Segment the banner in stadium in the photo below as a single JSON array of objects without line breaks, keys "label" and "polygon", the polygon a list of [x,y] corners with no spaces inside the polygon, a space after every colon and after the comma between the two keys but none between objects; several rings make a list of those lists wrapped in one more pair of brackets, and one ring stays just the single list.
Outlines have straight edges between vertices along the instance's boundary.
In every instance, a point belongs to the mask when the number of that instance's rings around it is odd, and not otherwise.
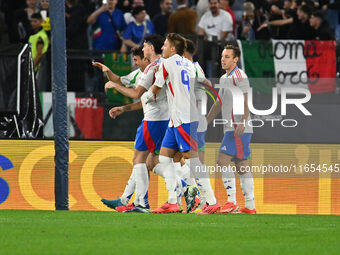
[{"label": "banner in stadium", "polygon": [[[68,123],[69,124],[68,131],[69,137],[79,138],[94,139],[102,139],[103,121],[103,114],[104,110],[103,105],[105,102],[103,98],[104,95],[98,95],[98,96],[87,94],[89,95],[80,95],[83,93],[68,92],[67,95]],[[54,137],[53,126],[52,101],[52,92],[40,92],[40,97],[42,108],[44,123],[44,137]]]},{"label": "banner in stadium", "polygon": [[[340,145],[286,144],[253,144],[251,164],[254,168],[255,202],[258,213],[283,214],[335,214],[340,215],[340,180],[339,176]],[[69,198],[70,210],[90,210],[111,211],[100,202],[101,198],[115,199],[120,196],[131,173],[133,152],[133,142],[70,141],[69,168]],[[21,209],[54,210],[54,146],[53,141],[42,141],[0,140],[0,209]],[[167,195],[165,184],[163,179],[151,173],[150,178],[149,201],[152,208],[156,208],[166,201]],[[214,172],[211,182],[219,203],[222,204],[228,199],[221,179]],[[218,153],[219,143],[208,143],[206,149],[206,164],[211,167],[215,165]],[[237,199],[241,207],[245,204],[237,177]]]},{"label": "banner in stadium", "polygon": [[242,51],[242,57],[241,62],[249,78],[253,80],[251,83],[253,88],[259,91],[271,94],[273,86],[297,85],[308,88],[313,94],[331,92],[335,91],[336,87],[335,79],[336,75],[336,53],[335,49],[336,45],[336,41],[314,41],[292,40],[274,40],[270,41],[237,41]]}]

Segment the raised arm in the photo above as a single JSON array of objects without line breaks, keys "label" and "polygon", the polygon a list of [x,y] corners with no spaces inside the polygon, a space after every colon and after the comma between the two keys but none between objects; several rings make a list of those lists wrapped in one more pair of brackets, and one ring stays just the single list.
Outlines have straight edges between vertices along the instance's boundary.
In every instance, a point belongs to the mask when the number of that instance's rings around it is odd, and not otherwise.
[{"label": "raised arm", "polygon": [[104,12],[108,10],[107,4],[102,5],[99,9],[98,9],[91,14],[87,19],[87,23],[90,24],[94,24],[96,21],[99,15]]},{"label": "raised arm", "polygon": [[135,88],[128,88],[120,84],[109,81],[105,85],[105,87],[114,88],[119,92],[124,95],[133,99],[139,99],[143,94],[146,90],[143,86],[138,86]]},{"label": "raised arm", "polygon": [[112,72],[108,67],[101,63],[97,62],[92,62],[92,65],[97,67],[101,69],[103,73],[104,72],[107,75],[108,79],[113,82],[116,83],[122,84],[120,78],[121,77],[117,75]]}]

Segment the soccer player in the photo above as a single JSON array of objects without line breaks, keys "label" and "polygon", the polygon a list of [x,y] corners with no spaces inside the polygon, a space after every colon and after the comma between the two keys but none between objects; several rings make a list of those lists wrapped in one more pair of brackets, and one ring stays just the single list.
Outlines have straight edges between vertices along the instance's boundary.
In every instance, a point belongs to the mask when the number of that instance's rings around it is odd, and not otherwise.
[{"label": "soccer player", "polygon": [[[220,78],[220,83],[225,85],[219,92],[223,105],[217,104],[212,107],[207,118],[209,124],[222,109],[222,117],[227,123],[224,127],[224,137],[221,144],[217,164],[223,169],[222,176],[223,183],[228,195],[228,200],[225,205],[221,208],[220,213],[229,213],[234,212],[250,214],[256,214],[254,198],[254,184],[252,174],[246,171],[241,171],[243,167],[249,165],[248,158],[249,160],[251,152],[249,146],[253,131],[252,127],[249,125],[250,115],[248,104],[248,93],[249,83],[248,78],[244,71],[237,67],[237,63],[240,57],[240,50],[237,46],[231,45],[226,45],[222,53],[221,61],[222,69],[227,72]],[[228,85],[238,87],[243,92],[244,98],[244,115],[233,115],[233,101],[235,99],[227,88]],[[240,176],[241,186],[245,199],[245,208],[240,209],[236,201],[236,192],[235,175],[230,166],[233,161]]]},{"label": "soccer player", "polygon": [[[109,68],[102,64],[98,62],[94,62],[93,65],[102,69],[102,70],[107,76],[110,81],[115,83],[120,84],[129,88],[134,88],[137,86],[139,79],[143,73],[145,69],[150,63],[149,59],[145,58],[143,52],[143,45],[137,48],[133,48],[132,52],[133,56],[134,64],[139,67],[139,68],[129,74],[125,76],[120,77],[112,72]],[[121,197],[116,200],[112,200],[102,199],[102,202],[111,208],[121,212],[133,209],[136,206],[133,204],[127,204],[135,191],[136,184],[135,171],[132,172],[124,191]],[[125,112],[137,110],[142,109],[142,104],[140,101],[135,103],[119,107],[115,107],[109,110],[109,114],[113,119]],[[109,83],[105,83],[105,90],[116,87]]]},{"label": "soccer player", "polygon": [[[163,44],[163,38],[158,35],[154,35],[145,37],[144,47],[143,48],[144,56],[150,60],[151,64],[147,66],[139,81],[136,88],[127,88],[117,83],[110,82],[106,85],[113,87],[121,93],[131,98],[136,99],[141,98],[141,103],[143,107],[144,114],[144,118],[137,132],[135,144],[134,168],[136,183],[135,189],[136,193],[135,207],[131,212],[145,212],[149,211],[149,205],[147,201],[147,193],[149,182],[147,167],[147,159],[150,151],[152,159],[149,158],[151,167],[152,169],[157,161],[156,156],[159,152],[162,140],[164,136],[169,120],[169,113],[165,91],[155,97],[155,102],[146,103],[143,95],[153,84],[155,72],[160,62],[161,52],[161,48]],[[113,114],[118,113],[122,110],[117,108]]]},{"label": "soccer player", "polygon": [[[162,48],[162,52],[164,59],[159,68],[154,85],[151,90],[145,93],[148,103],[152,103],[158,94],[162,93],[164,85],[166,84],[166,90],[170,114],[170,121],[164,138],[162,144],[159,158],[160,166],[163,170],[168,194],[168,201],[164,203],[161,207],[151,212],[160,213],[179,212],[179,207],[176,198],[176,179],[173,159],[175,154],[180,151],[186,160],[186,164],[201,173],[203,168],[198,156],[197,134],[198,116],[195,98],[193,94],[193,87],[190,91],[190,87],[194,85],[191,80],[195,78],[195,70],[192,62],[182,56],[186,47],[186,40],[181,36],[174,33],[169,33]],[[217,203],[209,179],[196,176],[200,188],[203,196],[207,197],[207,208],[199,213],[206,214],[216,212],[220,207]],[[197,193],[197,189],[193,187],[190,191],[191,197],[195,197]],[[190,208],[187,204],[187,213],[194,207],[195,201],[193,198]]]},{"label": "soccer player", "polygon": [[[138,68],[127,75],[121,77],[112,72],[108,67],[103,64],[99,62],[93,62],[92,65],[97,67],[101,69],[106,75],[109,80],[113,82],[118,83],[124,86],[131,88],[135,88],[139,79],[141,75],[145,69],[150,63],[150,61],[146,58],[144,58],[143,49],[142,45],[141,47],[134,48],[132,49],[133,61],[134,65],[138,67]],[[113,87],[110,83],[106,83],[105,86],[105,90],[106,92],[109,88],[113,88]]]}]

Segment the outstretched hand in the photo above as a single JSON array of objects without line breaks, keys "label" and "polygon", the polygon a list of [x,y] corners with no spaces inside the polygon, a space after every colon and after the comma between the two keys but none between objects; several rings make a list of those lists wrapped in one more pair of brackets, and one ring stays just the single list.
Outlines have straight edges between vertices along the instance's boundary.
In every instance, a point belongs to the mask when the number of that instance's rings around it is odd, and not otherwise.
[{"label": "outstretched hand", "polygon": [[111,109],[110,108],[109,113],[110,117],[114,119],[118,116],[124,113],[124,111],[123,107],[115,107]]},{"label": "outstretched hand", "polygon": [[103,64],[99,62],[92,62],[92,65],[101,69],[103,73],[104,72],[110,71],[110,69],[106,66]]},{"label": "outstretched hand", "polygon": [[268,25],[269,24],[265,23],[263,24],[259,27],[258,27],[257,31],[259,31],[263,29],[264,28],[268,27]]}]

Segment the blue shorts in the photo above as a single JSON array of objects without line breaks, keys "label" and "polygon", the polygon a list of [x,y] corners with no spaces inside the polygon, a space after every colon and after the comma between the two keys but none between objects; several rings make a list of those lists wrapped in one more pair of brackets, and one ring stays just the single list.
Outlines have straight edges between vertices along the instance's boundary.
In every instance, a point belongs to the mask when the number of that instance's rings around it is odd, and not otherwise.
[{"label": "blue shorts", "polygon": [[251,155],[251,151],[249,145],[252,137],[252,133],[244,133],[242,137],[235,137],[234,132],[235,131],[230,131],[226,132],[222,141],[219,152],[222,153],[232,156],[233,156],[232,161],[242,160],[249,159]]},{"label": "blue shorts", "polygon": [[183,124],[177,127],[168,127],[162,143],[162,147],[173,149],[177,151],[184,152],[192,150],[198,151],[197,134],[197,132],[198,122],[191,122],[193,123],[189,123]]},{"label": "blue shorts", "polygon": [[198,144],[198,150],[204,152],[205,150],[205,133],[207,132],[197,132]]},{"label": "blue shorts", "polygon": [[159,154],[159,153],[164,136],[168,126],[168,120],[164,121],[147,121],[143,120],[137,130],[134,147],[135,149],[140,151],[144,151],[148,150],[153,153]]}]

